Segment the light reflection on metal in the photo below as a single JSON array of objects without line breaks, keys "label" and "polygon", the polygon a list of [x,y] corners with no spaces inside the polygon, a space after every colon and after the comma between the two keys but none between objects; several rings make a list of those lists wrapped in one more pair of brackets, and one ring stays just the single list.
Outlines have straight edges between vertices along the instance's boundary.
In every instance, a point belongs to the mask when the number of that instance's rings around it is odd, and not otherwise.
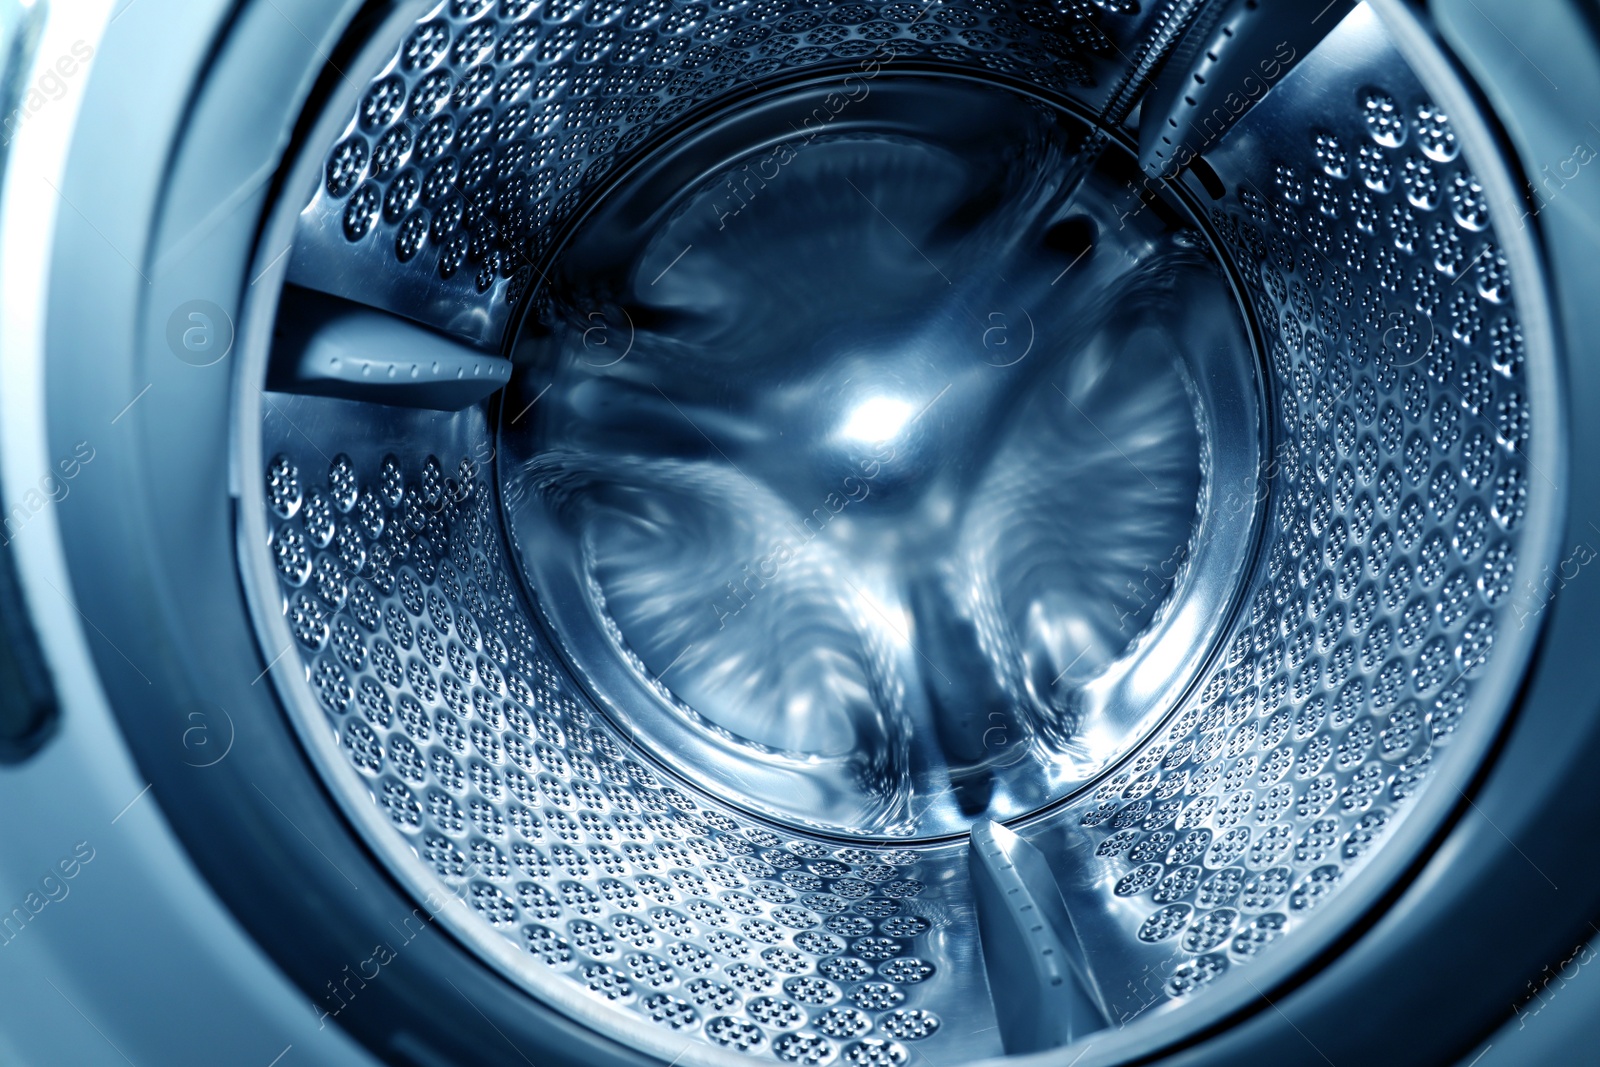
[{"label": "light reflection on metal", "polygon": [[[824,88],[778,94],[689,136],[616,192],[557,255],[518,344],[509,411],[541,395],[537,415],[505,430],[508,514],[534,592],[574,666],[619,720],[680,771],[762,811],[817,827],[898,838],[962,834],[976,817],[1015,818],[1062,798],[1125,753],[1173,705],[1224,621],[1251,543],[1256,509],[1223,509],[1218,487],[1243,483],[1257,468],[1260,402],[1254,360],[1232,293],[1201,239],[1146,212],[1124,223],[1130,155],[1114,153],[1069,200],[1059,178],[1084,129],[1077,119],[1006,90],[887,75],[820,140],[806,146],[733,218],[717,207],[754,145],[770,145]],[[625,362],[596,361],[590,346],[596,315],[631,325]],[[688,189],[656,178],[657,171],[704,176]]]}]

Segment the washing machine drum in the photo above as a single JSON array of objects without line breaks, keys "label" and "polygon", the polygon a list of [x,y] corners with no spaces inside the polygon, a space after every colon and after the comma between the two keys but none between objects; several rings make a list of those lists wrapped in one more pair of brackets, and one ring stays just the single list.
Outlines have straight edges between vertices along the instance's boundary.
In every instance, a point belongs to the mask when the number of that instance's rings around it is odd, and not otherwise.
[{"label": "washing machine drum", "polygon": [[1583,187],[1590,133],[1569,111],[1598,68],[1579,14],[1490,3],[1258,5],[1253,2],[480,0],[138,3],[106,25],[60,179],[34,366],[19,353],[6,408],[54,455],[94,455],[17,555],[15,667],[32,682],[11,733],[21,760],[45,760],[83,702],[103,699],[188,864],[350,1054],[403,1063],[956,1064],[1040,1054],[1055,1063],[1451,1061],[1508,1014],[1527,979],[1577,937],[1595,901],[1594,592],[1583,587],[1599,500],[1588,465],[1595,191]]}]

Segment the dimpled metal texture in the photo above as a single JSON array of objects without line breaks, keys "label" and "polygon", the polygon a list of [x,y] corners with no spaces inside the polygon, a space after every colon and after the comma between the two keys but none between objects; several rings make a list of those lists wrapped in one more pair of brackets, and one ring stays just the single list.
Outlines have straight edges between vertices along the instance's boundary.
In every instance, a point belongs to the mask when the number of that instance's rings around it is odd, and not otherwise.
[{"label": "dimpled metal texture", "polygon": [[1463,158],[1448,119],[1423,92],[1370,20],[1357,16],[1323,45],[1360,57],[1347,67],[1315,54],[1245,120],[1237,141],[1214,157],[1231,190],[1212,218],[1235,258],[1268,342],[1278,436],[1264,488],[1272,500],[1262,567],[1244,615],[1197,694],[1123,772],[1108,778],[1078,814],[1116,895],[1139,905],[1136,939],[1173,948],[1158,970],[1161,996],[1184,999],[1291,931],[1359,869],[1403,817],[1466,715],[1475,714],[1474,683],[1492,668],[1498,637],[1519,624],[1513,605],[1530,497],[1553,488],[1525,457],[1532,426],[1522,337],[1509,273],[1478,183]]},{"label": "dimpled metal texture", "polygon": [[[1228,188],[1208,220],[1232,258],[1263,339],[1273,430],[1266,478],[1238,487],[1240,508],[1267,502],[1259,560],[1230,631],[1198,684],[1111,776],[1015,828],[1049,858],[1115,1023],[1174,1009],[1263,955],[1355,880],[1405,819],[1467,717],[1500,713],[1475,698],[1480,686],[1519,671],[1515,590],[1543,565],[1527,534],[1555,490],[1526,456],[1540,434],[1510,269],[1451,125],[1361,8],[1207,153]],[[761,1057],[808,1064],[961,1063],[999,1052],[979,951],[964,844],[860,848],[770,826],[649,768],[649,755],[598,713],[548,650],[506,552],[489,471],[461,457],[490,454],[482,411],[414,425],[382,408],[295,397],[275,400],[296,424],[265,426],[266,552],[277,573],[271,599],[299,648],[275,668],[292,716],[312,747],[336,737],[334,793],[388,823],[369,835],[380,854],[415,858],[472,910],[439,916],[462,936],[503,937],[526,963],[514,975],[535,993],[559,982],[653,1027]],[[537,70],[562,69],[555,101],[529,105],[459,196],[460,227],[432,245],[433,207],[374,216],[354,243],[389,256],[413,216],[429,234],[406,266],[427,290],[477,299],[477,280],[440,270],[448,246],[496,248],[483,297],[506,300],[507,248],[526,246],[616,154],[688,107],[673,78],[726,90],[741,74],[716,71],[715,57],[747,26],[749,64],[824,62],[846,42],[871,48],[877,8],[661,7],[643,29],[628,29],[635,8],[452,5],[428,16],[429,58],[401,71],[420,35],[400,47],[390,104],[351,126],[305,219],[341,219],[363,187],[383,202],[406,172],[423,181],[405,110],[427,74],[490,64],[487,50],[445,61],[476,24],[556,42]],[[884,39],[996,61],[948,20],[978,7],[937,5],[924,21],[908,13]],[[582,40],[609,27],[604,52],[640,87],[583,81]],[[645,63],[633,39],[707,57],[700,65]],[[438,107],[455,139],[477,109],[502,110],[467,98]],[[382,138],[405,143],[381,180],[370,171]],[[515,145],[523,171],[490,183],[487,172]],[[449,140],[458,167],[469,142]]]},{"label": "dimpled metal texture", "polygon": [[472,461],[323,459],[308,448],[306,456],[277,455],[265,473],[280,598],[317,711],[368,795],[412,850],[481,921],[527,954],[529,961],[665,1029],[749,1053],[795,1062],[900,1063],[909,1057],[905,1041],[937,1041],[941,1018],[926,1006],[943,970],[915,852],[844,847],[784,836],[664,781],[635,757],[630,742],[598,715],[543,652],[505,557],[492,492]]},{"label": "dimpled metal texture", "polygon": [[1089,82],[1086,53],[1112,50],[1088,2],[810,3],[803,0],[714,0],[710,3],[639,0],[446,0],[425,13],[365,91],[344,133],[328,152],[321,185],[302,217],[291,274],[294,281],[425,321],[493,345],[558,234],[620,161],[698,106],[813,68],[851,68],[872,56],[880,63],[935,62],[1018,77],[1057,91]]}]

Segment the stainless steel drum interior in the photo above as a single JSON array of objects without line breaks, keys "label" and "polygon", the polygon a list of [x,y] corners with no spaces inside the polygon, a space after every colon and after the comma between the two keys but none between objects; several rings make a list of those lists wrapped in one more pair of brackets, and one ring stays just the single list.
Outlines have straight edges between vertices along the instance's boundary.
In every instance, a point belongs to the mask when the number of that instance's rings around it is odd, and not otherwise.
[{"label": "stainless steel drum interior", "polygon": [[[372,851],[453,936],[530,995],[665,1061],[708,1064],[732,1053],[805,1064],[944,1065],[1086,1045],[1128,1054],[1205,1026],[1324,949],[1383,893],[1432,832],[1498,730],[1531,654],[1517,583],[1550,563],[1560,495],[1555,355],[1519,312],[1544,301],[1525,226],[1494,209],[1506,181],[1477,120],[1446,107],[1372,9],[1341,5],[1242,84],[1199,168],[1163,177],[1172,146],[1106,126],[1105,88],[1180,4],[998,2],[804,4],[787,0],[444,0],[385,21],[318,122],[269,227],[292,247],[242,325],[236,425],[240,565],[272,682],[329,791]],[[1168,66],[1226,72],[1229,57],[1178,51]]]}]

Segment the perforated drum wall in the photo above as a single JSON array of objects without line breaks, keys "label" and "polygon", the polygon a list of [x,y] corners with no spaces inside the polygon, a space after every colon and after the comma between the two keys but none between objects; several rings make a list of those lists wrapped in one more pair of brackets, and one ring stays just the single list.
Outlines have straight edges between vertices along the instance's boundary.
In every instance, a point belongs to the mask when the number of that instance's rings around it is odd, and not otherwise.
[{"label": "perforated drum wall", "polygon": [[[1362,8],[1207,155],[1228,190],[1209,213],[1263,341],[1271,433],[1263,477],[1231,488],[1234,507],[1266,510],[1260,549],[1232,627],[1196,688],[1102,781],[1015,827],[1049,857],[1115,1023],[1170,1010],[1298,932],[1385,847],[1469,717],[1501,714],[1475,696],[1505,693],[1524,667],[1530,639],[1519,589],[1545,566],[1543,539],[1558,494],[1533,457],[1546,454],[1555,416],[1533,404],[1553,373],[1524,348],[1511,271],[1488,208],[1449,123]],[[253,590],[293,649],[273,667],[287,706],[342,803],[415,893],[446,889],[440,921],[531,991],[609,1027],[623,1012],[647,1046],[670,1057],[689,1039],[786,1062],[855,1064],[958,1063],[1002,1052],[981,959],[964,843],[895,847],[837,840],[766,822],[655,767],[626,727],[599,713],[544,638],[502,527],[491,416],[399,414],[349,402],[282,396],[267,409],[260,488],[266,542],[243,546],[275,567],[274,585]],[[1086,6],[1004,12],[996,5],[541,6],[457,1],[426,13],[361,99],[302,218],[292,277],[475,337],[498,336],[582,199],[666,125],[754,79],[875,55],[994,71],[1053,91],[1087,76],[1078,52],[1104,46]]]}]

